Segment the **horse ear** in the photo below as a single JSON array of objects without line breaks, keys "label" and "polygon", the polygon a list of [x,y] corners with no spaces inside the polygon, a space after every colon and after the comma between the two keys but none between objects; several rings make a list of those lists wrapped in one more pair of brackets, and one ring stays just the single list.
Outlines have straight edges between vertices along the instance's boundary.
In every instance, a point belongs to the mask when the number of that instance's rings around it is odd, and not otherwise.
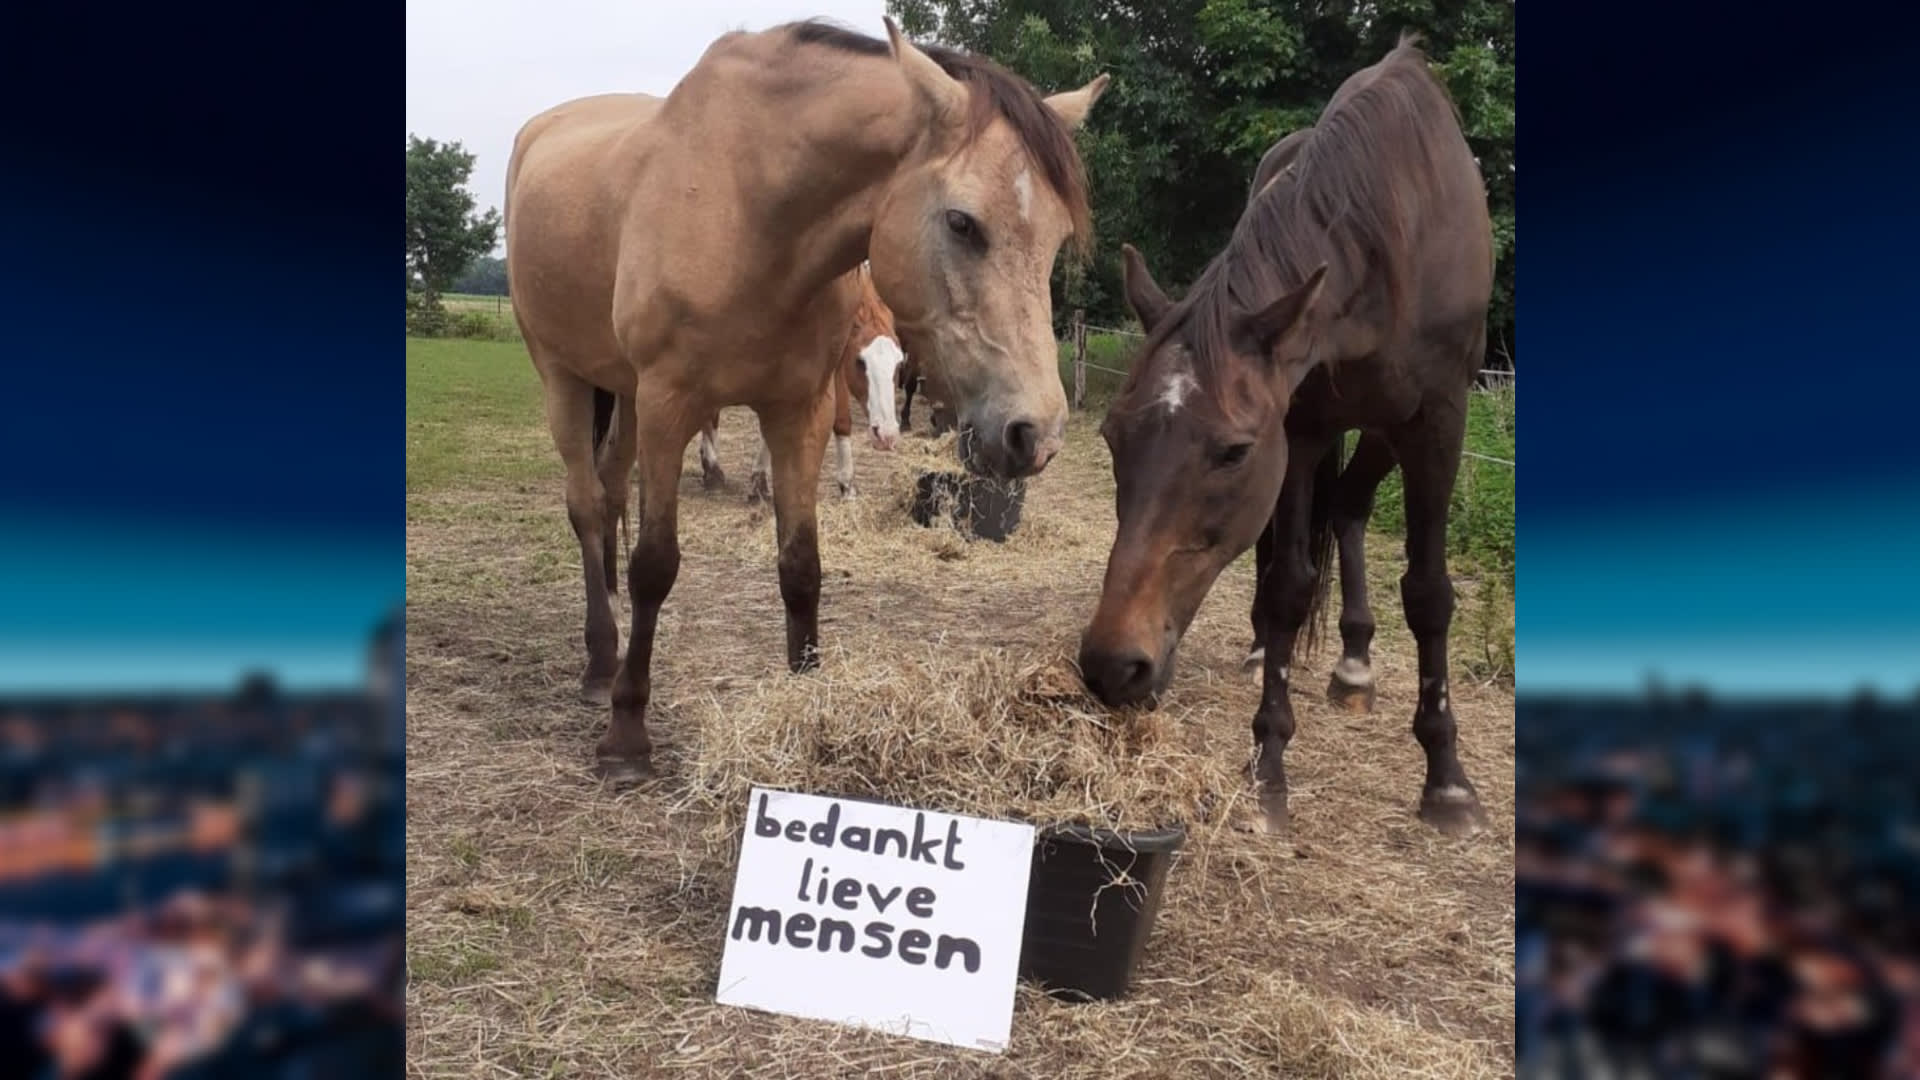
[{"label": "horse ear", "polygon": [[1296,328],[1302,324],[1322,293],[1328,264],[1322,263],[1301,286],[1284,295],[1260,311],[1241,316],[1236,329],[1243,339],[1252,343],[1262,355],[1273,356],[1278,348]]},{"label": "horse ear", "polygon": [[1045,99],[1045,103],[1065,124],[1069,130],[1078,130],[1093,106],[1102,95],[1110,82],[1110,74],[1102,73],[1080,89],[1058,93]]},{"label": "horse ear", "polygon": [[1149,334],[1171,306],[1171,302],[1152,278],[1139,252],[1129,244],[1122,244],[1124,289],[1127,301]]},{"label": "horse ear", "polygon": [[885,16],[884,21],[893,55],[899,61],[908,81],[933,104],[936,121],[950,125],[960,123],[966,114],[968,90],[904,36],[892,16]]}]

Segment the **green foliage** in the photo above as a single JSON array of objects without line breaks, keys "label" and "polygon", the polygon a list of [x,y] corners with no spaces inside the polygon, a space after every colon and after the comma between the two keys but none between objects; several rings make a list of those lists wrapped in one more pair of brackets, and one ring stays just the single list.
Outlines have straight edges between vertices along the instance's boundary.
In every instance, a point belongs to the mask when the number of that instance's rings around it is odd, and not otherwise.
[{"label": "green foliage", "polygon": [[1230,236],[1262,153],[1279,137],[1313,121],[1344,78],[1383,57],[1404,30],[1418,31],[1461,113],[1463,129],[1487,180],[1498,262],[1489,338],[1489,357],[1502,364],[1512,349],[1514,265],[1514,6],[1512,0],[1375,0],[1354,4],[1327,4],[1317,0],[1167,0],[1146,5],[1105,0],[888,0],[907,33],[992,56],[1047,91],[1078,87],[1105,70],[1114,80],[1078,138],[1092,186],[1097,242],[1092,266],[1078,269],[1065,260],[1055,282],[1062,329],[1072,308],[1084,307],[1092,320],[1111,324],[1128,316],[1119,283],[1118,244],[1133,243],[1166,286],[1192,281]]},{"label": "green foliage", "polygon": [[508,296],[508,284],[505,260],[488,255],[483,255],[473,260],[465,271],[453,280],[450,286],[450,292],[480,296]]},{"label": "green foliage", "polygon": [[416,289],[408,289],[406,296],[406,331],[409,336],[436,337],[446,333],[449,325],[448,314],[438,298]]},{"label": "green foliage", "polygon": [[472,294],[450,293],[443,296],[429,296],[422,290],[410,290],[407,295],[407,332],[410,337],[444,337],[488,341],[520,341],[520,333],[510,305],[504,297]]},{"label": "green foliage", "polygon": [[484,312],[473,310],[455,312],[452,316],[449,336],[474,339],[488,340],[500,337],[496,318]]},{"label": "green foliage", "polygon": [[409,291],[422,290],[430,301],[445,293],[476,258],[492,250],[498,237],[500,214],[494,209],[477,214],[475,197],[465,189],[475,158],[457,142],[443,144],[408,134],[406,152],[406,254]]}]

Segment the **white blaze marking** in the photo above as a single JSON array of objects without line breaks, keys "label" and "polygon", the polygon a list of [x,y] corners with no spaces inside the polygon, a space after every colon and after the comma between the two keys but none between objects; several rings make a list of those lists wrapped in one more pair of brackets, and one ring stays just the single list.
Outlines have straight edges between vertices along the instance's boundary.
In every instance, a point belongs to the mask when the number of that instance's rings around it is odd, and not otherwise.
[{"label": "white blaze marking", "polygon": [[1169,413],[1175,413],[1180,409],[1191,392],[1197,388],[1197,383],[1191,374],[1183,369],[1177,369],[1168,375],[1163,385],[1159,400]]},{"label": "white blaze marking", "polygon": [[859,354],[865,365],[867,388],[866,407],[869,423],[883,441],[899,437],[899,425],[895,404],[895,371],[904,360],[904,354],[893,339],[881,334],[865,345]]},{"label": "white blaze marking", "polygon": [[1032,190],[1031,178],[1029,169],[1024,165],[1012,183],[1016,195],[1020,217],[1023,222],[1029,221]]}]

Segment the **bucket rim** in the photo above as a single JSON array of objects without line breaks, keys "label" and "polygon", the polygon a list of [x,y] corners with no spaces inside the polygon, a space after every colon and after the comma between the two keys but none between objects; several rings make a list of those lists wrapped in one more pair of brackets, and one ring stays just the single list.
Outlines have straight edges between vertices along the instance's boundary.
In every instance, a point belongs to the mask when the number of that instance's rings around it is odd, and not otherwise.
[{"label": "bucket rim", "polygon": [[1067,840],[1111,850],[1118,850],[1149,854],[1172,852],[1182,848],[1188,832],[1184,824],[1178,823],[1169,826],[1147,829],[1118,831],[1079,824],[1065,824],[1043,827],[1037,831],[1036,840]]}]

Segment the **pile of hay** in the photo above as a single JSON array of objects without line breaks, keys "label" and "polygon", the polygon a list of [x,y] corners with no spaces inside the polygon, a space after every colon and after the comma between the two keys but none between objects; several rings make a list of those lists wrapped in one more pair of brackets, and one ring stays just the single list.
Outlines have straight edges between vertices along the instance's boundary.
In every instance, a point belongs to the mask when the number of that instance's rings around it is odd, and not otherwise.
[{"label": "pile of hay", "polygon": [[1088,697],[1063,649],[1037,653],[963,645],[924,644],[900,648],[830,648],[819,672],[767,679],[742,700],[723,708],[711,697],[697,719],[700,743],[691,757],[692,799],[717,816],[711,840],[739,836],[753,785],[833,796],[869,798],[916,808],[1052,825],[1068,823],[1128,831],[1213,820],[1224,803],[1242,794],[1247,780],[1226,766],[1188,710],[1109,712]]}]

